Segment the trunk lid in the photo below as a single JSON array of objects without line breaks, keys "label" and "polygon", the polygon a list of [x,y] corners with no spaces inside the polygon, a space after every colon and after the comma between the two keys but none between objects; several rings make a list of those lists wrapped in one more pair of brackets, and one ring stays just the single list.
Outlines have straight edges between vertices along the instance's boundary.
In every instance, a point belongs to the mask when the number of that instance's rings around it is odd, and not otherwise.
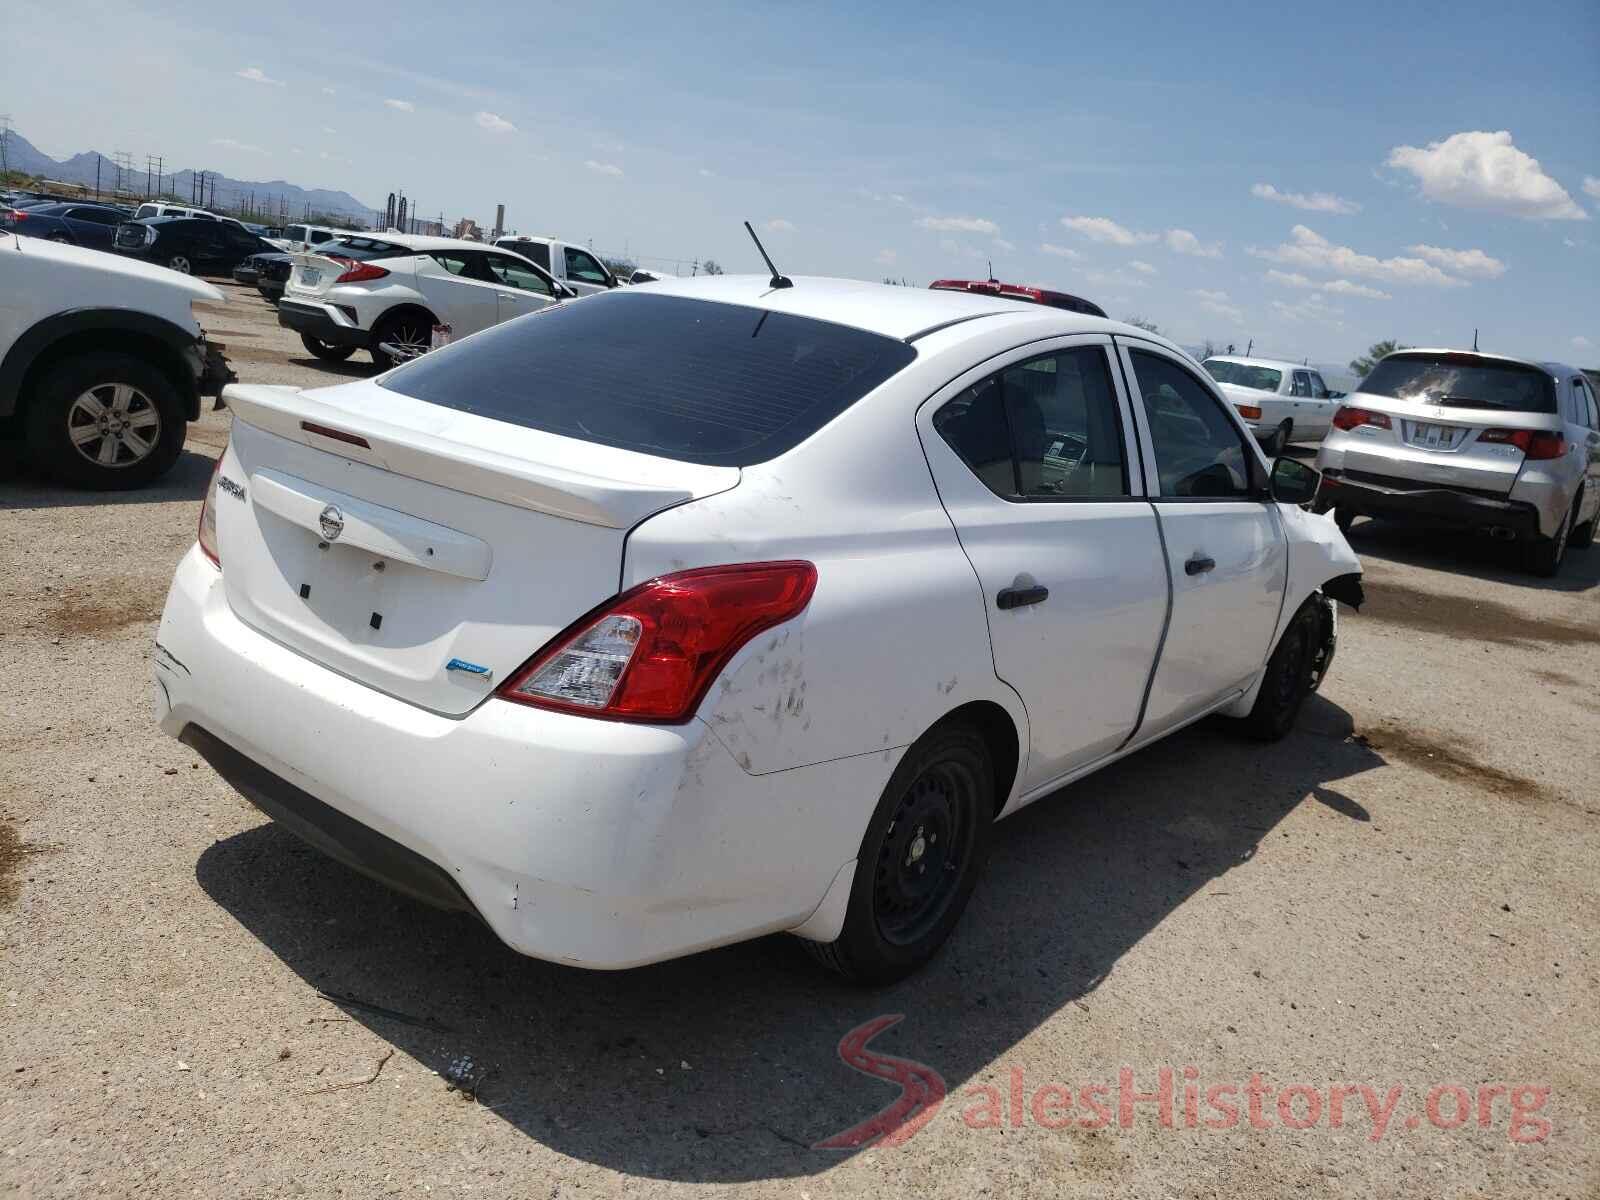
[{"label": "trunk lid", "polygon": [[321,299],[339,276],[347,269],[348,260],[339,260],[314,252],[292,253],[292,267],[286,290],[292,296],[303,299],[316,300]]},{"label": "trunk lid", "polygon": [[224,396],[235,415],[227,479],[217,498],[218,537],[227,602],[243,622],[346,676],[430,710],[455,716],[467,712],[550,638],[618,590],[626,533],[653,512],[737,485],[740,470],[682,463],[561,437],[443,408],[365,382],[318,391],[235,385]]}]

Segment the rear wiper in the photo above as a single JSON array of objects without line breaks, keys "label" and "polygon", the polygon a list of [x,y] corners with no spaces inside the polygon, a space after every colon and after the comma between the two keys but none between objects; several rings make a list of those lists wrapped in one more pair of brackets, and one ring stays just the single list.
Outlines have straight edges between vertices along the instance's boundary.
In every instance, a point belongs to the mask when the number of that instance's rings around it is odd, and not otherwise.
[{"label": "rear wiper", "polygon": [[1450,394],[1442,394],[1434,403],[1440,406],[1501,409],[1505,407],[1501,405],[1475,397]]}]

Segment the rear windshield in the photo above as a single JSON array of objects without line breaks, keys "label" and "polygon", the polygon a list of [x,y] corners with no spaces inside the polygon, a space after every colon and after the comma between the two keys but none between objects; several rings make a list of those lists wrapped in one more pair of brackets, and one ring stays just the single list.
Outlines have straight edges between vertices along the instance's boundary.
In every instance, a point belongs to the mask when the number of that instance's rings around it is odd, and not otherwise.
[{"label": "rear windshield", "polygon": [[912,346],[881,335],[816,320],[735,305],[639,292],[610,293],[564,304],[491,328],[459,347],[424,356],[383,379],[384,387],[434,404],[556,434],[698,464],[744,466],[770,459],[797,445],[916,358]]},{"label": "rear windshield", "polygon": [[1380,361],[1358,388],[1365,394],[1401,399],[1416,399],[1443,406],[1554,414],[1558,410],[1552,380],[1546,373],[1530,366],[1487,360],[1469,355],[1440,354],[1436,355],[1392,355]]},{"label": "rear windshield", "polygon": [[1283,373],[1276,369],[1255,365],[1250,365],[1208,358],[1202,365],[1218,383],[1227,383],[1272,392],[1277,392]]},{"label": "rear windshield", "polygon": [[415,250],[376,239],[361,237],[346,237],[333,241],[324,242],[317,247],[317,252],[324,255],[344,257],[359,261],[415,255]]}]

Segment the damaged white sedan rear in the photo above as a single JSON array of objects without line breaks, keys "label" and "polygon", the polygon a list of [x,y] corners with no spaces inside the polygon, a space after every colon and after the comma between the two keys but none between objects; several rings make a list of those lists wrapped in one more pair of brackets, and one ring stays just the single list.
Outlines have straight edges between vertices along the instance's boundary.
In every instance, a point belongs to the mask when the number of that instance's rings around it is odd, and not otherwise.
[{"label": "damaged white sedan rear", "polygon": [[154,653],[161,727],[199,750],[248,800],[328,854],[430,904],[472,912],[521,953],[592,968],[629,967],[779,930],[799,934],[829,966],[862,981],[893,979],[927,961],[952,930],[978,878],[994,820],[1211,712],[1232,714],[1268,740],[1283,735],[1333,659],[1336,598],[1360,603],[1359,564],[1330,519],[1307,514],[1316,472],[1282,459],[1270,469],[1213,383],[1171,343],[1119,323],[1002,299],[810,279],[776,290],[763,278],[719,277],[615,292],[502,325],[373,380],[320,390],[230,387],[233,433],[204,506],[199,541],[178,567]]}]

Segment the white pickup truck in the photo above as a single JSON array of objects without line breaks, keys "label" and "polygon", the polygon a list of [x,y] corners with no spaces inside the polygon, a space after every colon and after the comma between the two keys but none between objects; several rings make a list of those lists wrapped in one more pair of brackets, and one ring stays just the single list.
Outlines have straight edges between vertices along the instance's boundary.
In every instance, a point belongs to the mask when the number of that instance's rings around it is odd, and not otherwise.
[{"label": "white pickup truck", "polygon": [[1226,398],[1235,406],[1268,456],[1276,455],[1291,442],[1319,443],[1327,433],[1341,401],[1326,386],[1319,372],[1303,364],[1259,358],[1212,356],[1201,364],[1219,385]]},{"label": "white pickup truck", "polygon": [[506,236],[495,241],[496,246],[526,258],[548,271],[554,278],[565,283],[581,296],[600,292],[617,287],[620,281],[592,252],[582,247],[549,237]]}]

